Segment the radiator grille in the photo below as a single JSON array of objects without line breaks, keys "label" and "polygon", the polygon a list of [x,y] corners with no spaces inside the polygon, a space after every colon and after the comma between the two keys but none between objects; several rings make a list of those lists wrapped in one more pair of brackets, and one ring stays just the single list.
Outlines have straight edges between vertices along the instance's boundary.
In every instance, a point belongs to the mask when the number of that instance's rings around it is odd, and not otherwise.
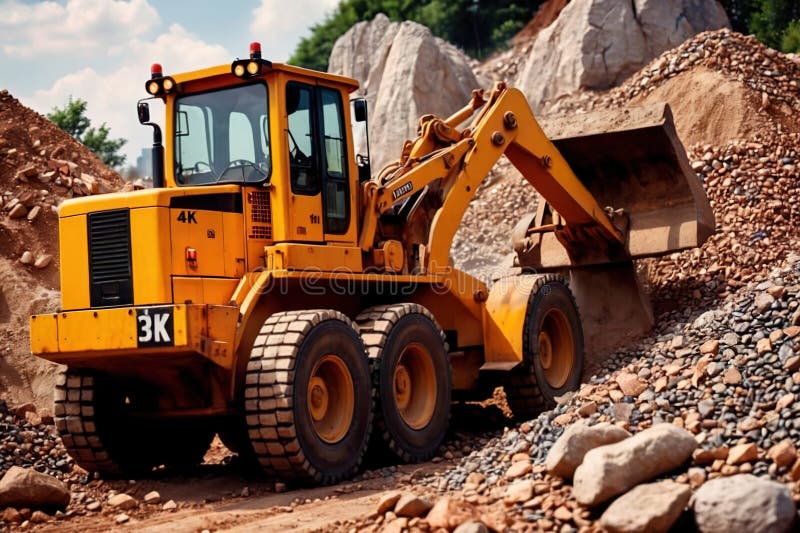
[{"label": "radiator grille", "polygon": [[249,238],[254,239],[261,239],[272,240],[272,230],[271,209],[269,193],[265,191],[252,191],[247,193],[247,201],[250,206],[251,221],[252,223]]},{"label": "radiator grille", "polygon": [[91,303],[92,307],[103,307],[129,305],[133,304],[133,294],[130,240],[130,215],[128,209],[92,213],[87,216],[88,234],[90,289]]}]

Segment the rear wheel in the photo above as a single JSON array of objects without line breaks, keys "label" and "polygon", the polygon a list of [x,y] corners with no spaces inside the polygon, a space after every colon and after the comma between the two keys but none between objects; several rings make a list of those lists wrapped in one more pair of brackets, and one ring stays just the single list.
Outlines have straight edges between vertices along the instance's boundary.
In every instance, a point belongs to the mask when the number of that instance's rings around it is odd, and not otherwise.
[{"label": "rear wheel", "polygon": [[214,433],[212,425],[202,419],[169,419],[137,418],[130,415],[132,392],[123,384],[118,383],[108,376],[86,371],[67,369],[57,374],[55,396],[55,422],[68,453],[85,470],[108,475],[143,474],[160,465],[184,468],[200,463],[212,440]]},{"label": "rear wheel", "polygon": [[265,471],[285,479],[313,480],[322,483],[334,483],[352,476],[357,472],[367,446],[372,422],[372,400],[368,366],[364,346],[352,322],[341,313],[331,310],[312,310],[273,314],[264,324],[252,350],[246,378],[245,407],[249,436],[255,456]]},{"label": "rear wheel", "polygon": [[557,398],[579,387],[583,368],[584,355],[583,336],[579,313],[573,295],[561,277],[556,275],[545,275],[539,277],[529,299],[523,334],[524,359],[521,366],[510,373],[505,380],[504,387],[509,405],[516,418],[529,419],[543,410],[554,407]]},{"label": "rear wheel", "polygon": [[429,459],[434,455],[444,439],[450,419],[451,386],[451,369],[444,335],[429,311],[420,305],[407,303],[372,307],[360,314],[357,320],[370,357],[374,385],[377,391],[376,420],[382,443],[404,461],[420,461]]}]

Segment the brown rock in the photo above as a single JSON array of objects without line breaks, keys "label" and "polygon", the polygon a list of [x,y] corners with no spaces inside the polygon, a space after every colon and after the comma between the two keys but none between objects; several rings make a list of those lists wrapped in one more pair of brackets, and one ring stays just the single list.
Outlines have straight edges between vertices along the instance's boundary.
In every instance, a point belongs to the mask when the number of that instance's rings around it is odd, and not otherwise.
[{"label": "brown rock", "polygon": [[29,251],[25,251],[19,259],[22,264],[27,265],[31,265],[35,262],[35,258],[33,254]]},{"label": "brown rock", "polygon": [[701,345],[700,350],[701,354],[708,354],[717,355],[719,351],[719,341],[715,339],[707,341]]},{"label": "brown rock", "polygon": [[759,355],[763,355],[772,351],[772,344],[768,338],[762,338],[757,342],[756,346],[756,350]]},{"label": "brown rock", "polygon": [[736,367],[732,366],[727,369],[723,375],[723,383],[730,385],[738,384],[742,381],[742,376],[739,370]]},{"label": "brown rock", "polygon": [[636,397],[647,389],[647,384],[643,381],[635,374],[628,372],[622,372],[616,377],[616,381],[625,396],[631,396]]},{"label": "brown rock", "polygon": [[30,221],[34,221],[38,216],[40,214],[41,208],[40,206],[36,205],[28,212],[27,216],[27,220]]},{"label": "brown rock", "polygon": [[779,398],[776,404],[776,411],[780,411],[792,405],[795,399],[795,395],[792,393],[787,393]]},{"label": "brown rock", "polygon": [[29,402],[18,406],[15,410],[15,415],[19,418],[24,419],[27,413],[31,412],[36,413],[37,411],[35,404]]},{"label": "brown rock", "polygon": [[432,505],[427,499],[411,494],[405,494],[400,497],[395,506],[394,511],[398,517],[406,517],[411,518],[424,516],[432,507]]},{"label": "brown rock", "polygon": [[758,457],[758,449],[755,443],[746,443],[731,447],[726,462],[729,465],[735,465],[756,460]]},{"label": "brown rock", "polygon": [[137,507],[138,503],[135,498],[127,494],[123,493],[118,493],[108,499],[108,504],[112,507],[117,508],[121,510],[128,510]]},{"label": "brown rock", "polygon": [[44,254],[39,256],[34,263],[34,267],[38,269],[43,269],[50,265],[53,259],[52,255],[48,254]]},{"label": "brown rock", "polygon": [[510,480],[518,478],[524,476],[532,471],[532,466],[529,460],[520,461],[513,463],[511,467],[509,467],[505,474],[505,478]]},{"label": "brown rock", "polygon": [[10,524],[14,524],[19,523],[23,521],[23,517],[15,508],[11,507],[7,507],[0,516],[0,521],[5,522]]},{"label": "brown rock", "polygon": [[477,515],[473,507],[468,503],[445,496],[439,499],[430,510],[427,515],[425,520],[433,530],[440,528],[445,529],[449,531],[463,523],[475,519]]},{"label": "brown rock", "polygon": [[578,414],[582,417],[586,418],[598,412],[597,406],[596,402],[592,401],[582,405],[578,410]]},{"label": "brown rock", "polygon": [[382,495],[380,499],[376,510],[377,514],[382,515],[394,508],[401,496],[401,492],[389,492]]},{"label": "brown rock", "polygon": [[11,210],[8,216],[12,219],[17,219],[22,218],[26,216],[28,212],[26,207],[21,203],[17,203]]},{"label": "brown rock", "polygon": [[677,521],[689,501],[691,494],[690,487],[668,480],[655,483],[639,485],[613,502],[603,514],[600,520],[601,525],[611,533],[666,533]]},{"label": "brown rock", "polygon": [[507,487],[503,502],[509,505],[525,502],[529,500],[533,497],[533,482],[530,480],[521,480],[523,481],[518,481]]},{"label": "brown rock", "polygon": [[627,491],[638,484],[675,469],[685,463],[692,455],[698,444],[692,434],[667,423],[656,425],[622,441],[590,450],[575,472],[573,487],[573,495],[579,504],[591,506],[599,504]]},{"label": "brown rock", "polygon": [[783,368],[790,372],[794,372],[800,369],[800,356],[790,356],[783,364]]},{"label": "brown rock", "polygon": [[797,451],[795,446],[790,439],[784,439],[784,440],[776,444],[770,448],[767,454],[768,458],[772,459],[774,463],[780,467],[785,467],[795,462],[797,455]]},{"label": "brown rock", "polygon": [[51,476],[36,471],[32,469],[12,466],[0,481],[0,507],[6,506],[20,508],[64,508],[69,504],[71,497],[67,486],[59,480]]},{"label": "brown rock", "polygon": [[588,451],[603,445],[615,443],[630,437],[630,433],[620,427],[607,423],[602,423],[591,426],[581,423],[576,423],[567,428],[551,448],[547,456],[545,464],[549,473],[563,478],[570,479]]}]

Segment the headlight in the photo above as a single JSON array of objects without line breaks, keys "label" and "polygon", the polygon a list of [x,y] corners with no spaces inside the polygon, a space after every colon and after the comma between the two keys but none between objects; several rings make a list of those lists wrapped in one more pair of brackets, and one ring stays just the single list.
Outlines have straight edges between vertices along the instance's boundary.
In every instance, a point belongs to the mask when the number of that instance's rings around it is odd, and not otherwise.
[{"label": "headlight", "polygon": [[239,63],[234,68],[234,75],[238,77],[243,77],[245,73],[245,67],[243,64]]},{"label": "headlight", "polygon": [[247,65],[247,71],[250,75],[254,75],[258,74],[260,70],[260,66],[258,62],[254,61],[250,61]]},{"label": "headlight", "polygon": [[159,91],[160,90],[160,86],[158,82],[156,81],[149,81],[146,85],[146,89],[148,93],[152,95],[156,95]]},{"label": "headlight", "polygon": [[163,86],[164,90],[168,92],[172,90],[175,86],[175,81],[171,78],[168,77],[163,80]]}]

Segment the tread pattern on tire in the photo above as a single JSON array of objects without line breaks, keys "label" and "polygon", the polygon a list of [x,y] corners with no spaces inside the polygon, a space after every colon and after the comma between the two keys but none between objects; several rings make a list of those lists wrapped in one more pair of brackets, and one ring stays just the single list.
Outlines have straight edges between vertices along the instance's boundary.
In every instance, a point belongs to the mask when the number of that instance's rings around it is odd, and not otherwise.
[{"label": "tread pattern on tire", "polygon": [[[506,374],[503,381],[507,401],[515,418],[524,419],[530,418],[547,409],[547,402],[541,391],[532,367],[533,363],[528,352],[530,330],[526,327],[523,332],[523,349],[525,353],[525,359],[522,363],[521,367]],[[568,283],[564,277],[558,274],[541,274],[536,277],[529,301],[533,299],[544,286],[552,282],[559,282],[568,288]],[[532,308],[530,304],[526,310],[525,324],[527,325]],[[579,311],[573,295],[570,291],[572,302],[579,316]]]},{"label": "tread pattern on tire", "polygon": [[[338,320],[348,325],[357,333],[356,325],[343,314],[335,310],[319,309],[275,313],[266,320],[254,343],[247,369],[245,388],[245,414],[251,446],[259,463],[267,474],[287,480],[311,480],[324,484],[334,483],[355,474],[360,466],[366,447],[362,451],[353,471],[339,476],[325,475],[310,464],[302,449],[296,433],[293,409],[293,390],[295,363],[303,340],[313,327],[327,320]],[[372,409],[369,410],[368,432],[372,422]]]},{"label": "tread pattern on tire", "polygon": [[[375,422],[380,436],[392,452],[406,462],[412,462],[412,456],[401,449],[391,435],[382,416],[382,408],[379,395],[381,359],[383,348],[390,332],[395,323],[404,316],[412,314],[420,314],[431,320],[439,332],[444,346],[445,355],[449,352],[446,336],[431,312],[423,306],[415,303],[401,303],[374,306],[366,309],[357,316],[356,323],[366,347],[370,365],[370,372],[373,383],[373,392],[375,407]],[[447,356],[446,361],[448,372],[452,375],[451,359]]]},{"label": "tread pattern on tire", "polygon": [[63,369],[56,376],[54,415],[54,420],[66,450],[79,466],[90,472],[99,472],[109,474],[121,474],[121,469],[111,458],[97,432],[94,402],[95,387],[94,376],[70,369]]}]

